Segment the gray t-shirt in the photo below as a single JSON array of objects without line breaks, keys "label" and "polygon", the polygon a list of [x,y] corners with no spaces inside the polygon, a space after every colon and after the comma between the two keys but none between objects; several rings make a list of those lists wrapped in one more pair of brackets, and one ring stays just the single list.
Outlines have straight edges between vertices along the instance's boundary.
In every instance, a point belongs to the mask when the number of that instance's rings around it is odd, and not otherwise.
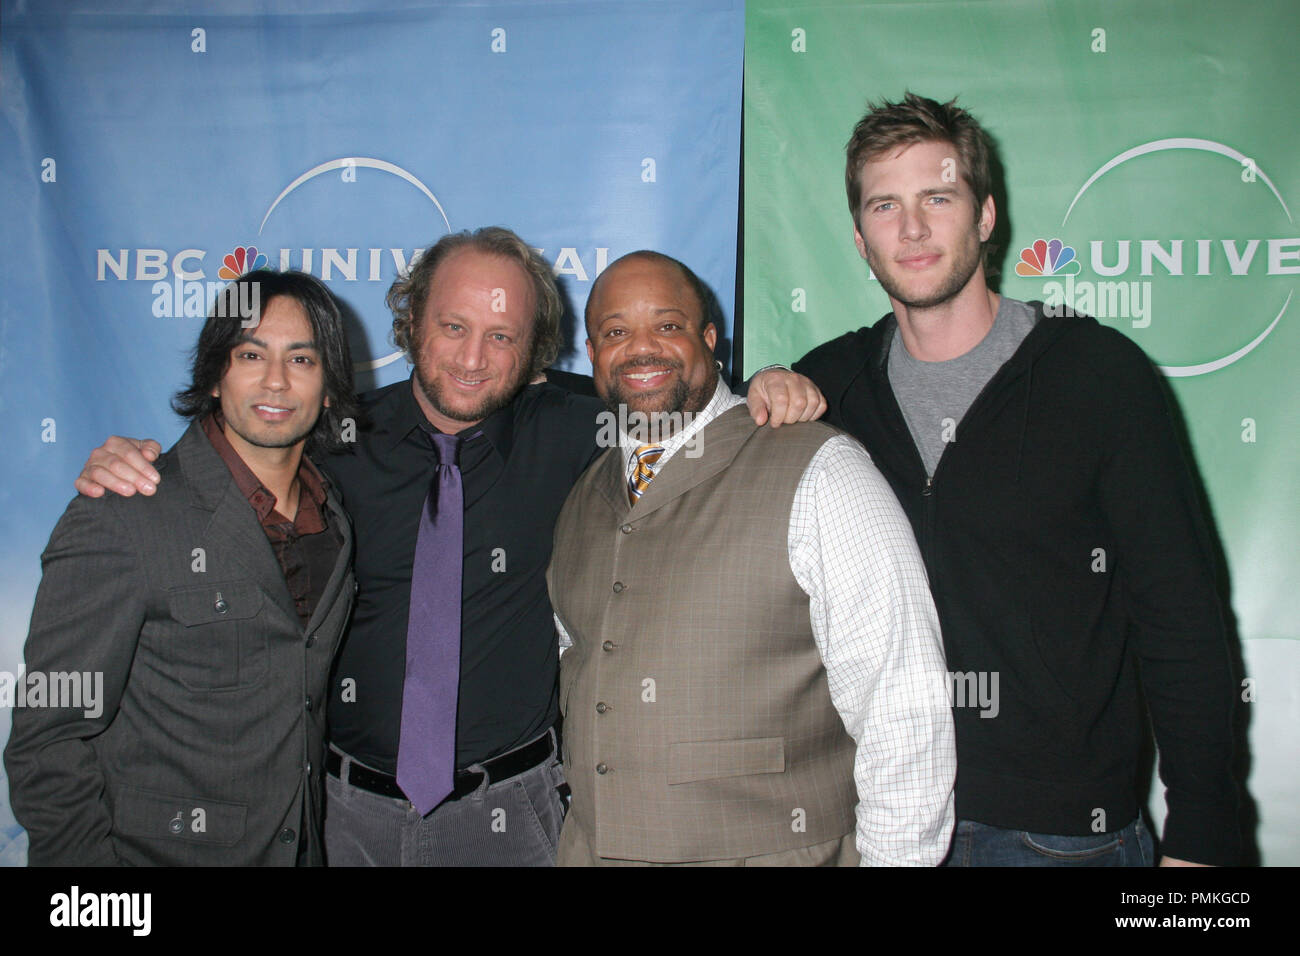
[{"label": "gray t-shirt", "polygon": [[1002,295],[993,325],[983,340],[968,352],[949,361],[929,362],[914,359],[906,349],[900,332],[896,329],[888,359],[888,378],[928,474],[932,476],[947,442],[956,441],[961,420],[982,389],[1013,354],[1034,325],[1035,315],[1033,307]]}]

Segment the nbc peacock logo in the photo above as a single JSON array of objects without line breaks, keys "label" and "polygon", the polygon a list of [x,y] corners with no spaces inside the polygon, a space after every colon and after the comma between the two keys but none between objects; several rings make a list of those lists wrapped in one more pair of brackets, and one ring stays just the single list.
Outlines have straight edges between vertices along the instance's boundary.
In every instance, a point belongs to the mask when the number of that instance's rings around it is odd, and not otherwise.
[{"label": "nbc peacock logo", "polygon": [[260,253],[255,246],[236,246],[233,251],[224,256],[222,265],[218,271],[218,278],[226,280],[233,280],[247,272],[267,267],[268,260],[265,254]]},{"label": "nbc peacock logo", "polygon": [[1159,368],[1169,377],[1193,377],[1218,372],[1250,356],[1276,330],[1296,292],[1295,282],[1300,273],[1300,240],[1290,208],[1259,158],[1260,151],[1278,166],[1287,155],[1274,142],[1259,143],[1251,156],[1232,145],[1205,138],[1171,137],[1139,143],[1114,154],[1082,180],[1053,232],[1069,231],[1074,247],[1048,233],[1020,250],[1014,276],[1038,286],[1046,315],[1082,314],[1138,334],[1134,340],[1159,360]]},{"label": "nbc peacock logo", "polygon": [[1075,249],[1065,244],[1057,237],[1050,240],[1038,239],[1031,245],[1021,250],[1020,259],[1016,264],[1015,271],[1017,275],[1024,277],[1035,277],[1065,275],[1079,275],[1082,266],[1077,259]]}]

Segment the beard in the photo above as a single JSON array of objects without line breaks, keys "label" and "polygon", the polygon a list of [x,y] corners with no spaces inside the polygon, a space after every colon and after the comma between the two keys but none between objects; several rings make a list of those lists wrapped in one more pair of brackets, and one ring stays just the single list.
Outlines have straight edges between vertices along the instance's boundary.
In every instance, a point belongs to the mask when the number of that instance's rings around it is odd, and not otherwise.
[{"label": "beard", "polygon": [[884,262],[871,248],[867,247],[867,260],[873,273],[889,297],[911,309],[929,309],[943,304],[953,299],[965,288],[980,265],[982,253],[978,242],[972,247],[963,244],[950,269],[937,286],[927,292],[906,289],[902,280],[888,269],[889,263]]},{"label": "beard", "polygon": [[[601,396],[608,408],[617,413],[620,406],[648,415],[682,412],[697,413],[706,406],[716,390],[717,372],[714,368],[703,385],[693,388],[681,377],[685,364],[676,360],[648,356],[623,363],[611,371],[610,380],[604,392]],[[623,372],[640,367],[668,367],[677,372],[678,376],[668,391],[655,396],[646,396],[625,391],[620,383]],[[652,408],[640,407],[648,399],[659,402],[659,406]]]},{"label": "beard", "polygon": [[469,423],[481,421],[510,403],[527,382],[530,377],[531,361],[523,365],[513,380],[507,382],[501,387],[485,394],[473,406],[455,407],[444,399],[440,382],[426,378],[423,368],[417,363],[415,367],[416,382],[433,408],[451,420]]}]

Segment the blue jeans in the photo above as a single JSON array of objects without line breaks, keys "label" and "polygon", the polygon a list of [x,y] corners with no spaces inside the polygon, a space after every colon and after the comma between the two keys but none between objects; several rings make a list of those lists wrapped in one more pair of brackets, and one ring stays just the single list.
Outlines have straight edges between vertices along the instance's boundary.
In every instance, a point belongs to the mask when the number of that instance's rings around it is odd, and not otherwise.
[{"label": "blue jeans", "polygon": [[952,867],[1029,866],[1150,867],[1154,865],[1153,842],[1149,831],[1139,817],[1120,830],[1083,836],[1052,835],[1002,828],[960,819],[955,829],[950,855],[943,865]]}]

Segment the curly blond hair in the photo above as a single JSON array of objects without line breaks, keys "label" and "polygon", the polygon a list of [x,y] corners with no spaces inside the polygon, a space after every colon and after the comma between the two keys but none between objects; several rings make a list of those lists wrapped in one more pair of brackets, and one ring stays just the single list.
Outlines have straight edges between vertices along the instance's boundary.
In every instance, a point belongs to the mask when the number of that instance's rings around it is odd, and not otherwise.
[{"label": "curly blond hair", "polygon": [[563,310],[561,300],[552,269],[539,254],[515,233],[505,227],[493,226],[446,235],[428,248],[412,266],[396,279],[386,295],[386,302],[393,314],[393,340],[414,365],[418,351],[422,315],[430,293],[432,279],[439,263],[456,251],[469,249],[506,258],[519,264],[532,281],[536,302],[531,343],[531,378],[555,361],[561,345],[560,321]]}]

